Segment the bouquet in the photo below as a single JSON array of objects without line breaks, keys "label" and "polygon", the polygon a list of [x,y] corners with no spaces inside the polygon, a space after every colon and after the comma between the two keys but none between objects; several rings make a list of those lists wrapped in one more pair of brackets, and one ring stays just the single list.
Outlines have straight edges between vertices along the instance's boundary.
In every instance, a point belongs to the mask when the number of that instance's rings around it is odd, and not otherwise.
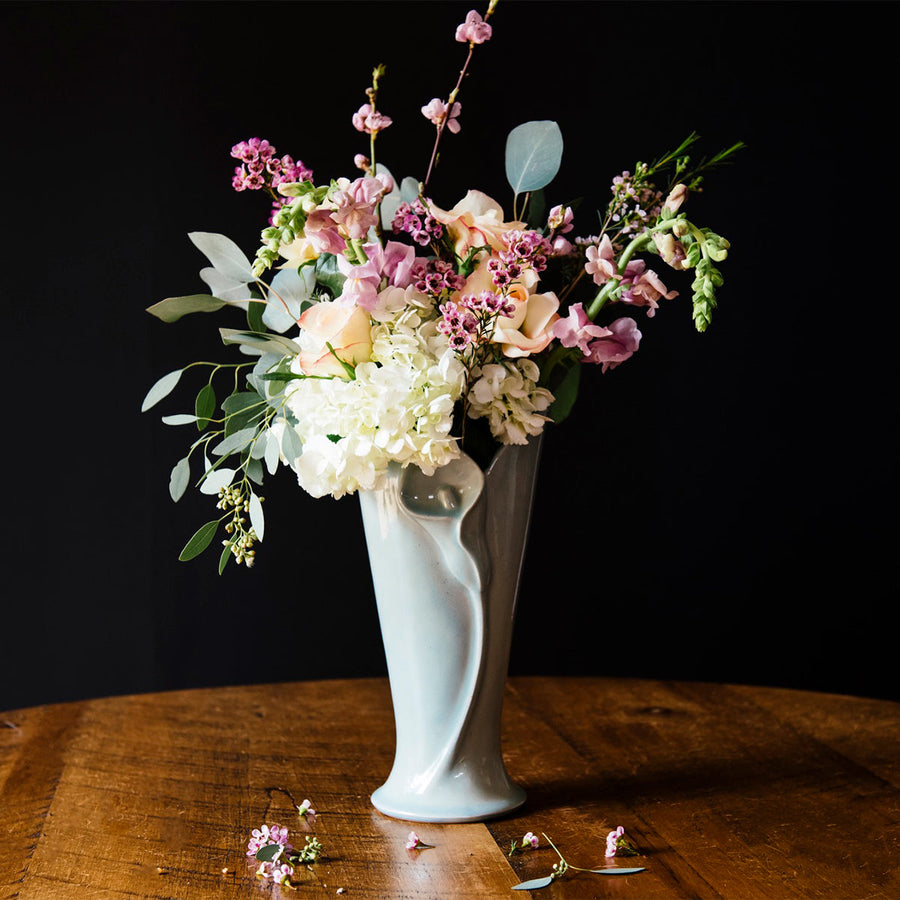
[{"label": "bouquet", "polygon": [[577,203],[561,200],[548,208],[547,190],[560,168],[564,141],[555,121],[527,121],[508,134],[504,166],[513,196],[510,217],[494,198],[474,188],[451,206],[439,205],[429,188],[441,141],[461,129],[460,89],[473,54],[492,35],[493,0],[483,17],[473,9],[455,33],[468,52],[456,85],[445,99],[434,98],[420,110],[436,127],[426,177],[397,179],[376,157],[376,138],[393,123],[378,105],[384,66],[376,66],[364,103],[348,119],[369,140],[350,175],[318,181],[303,162],[279,153],[266,139],[253,138],[234,145],[233,189],[268,192],[273,206],[252,259],[223,234],[193,233],[189,237],[210,263],[199,275],[209,292],[165,299],[147,311],[169,323],[187,314],[240,310],[238,326],[219,328],[223,343],[237,347],[239,362],[197,362],[167,374],[152,387],[143,402],[144,411],[169,395],[190,368],[205,373],[191,412],[165,416],[165,424],[194,426],[199,433],[171,473],[170,494],[177,502],[194,477],[201,492],[217,498],[219,514],[194,533],[179,558],[196,557],[225,529],[219,571],[232,559],[251,566],[265,530],[260,487],[265,476],[287,465],[309,495],[337,497],[379,488],[391,466],[416,466],[429,475],[465,451],[485,467],[499,445],[525,443],[566,418],[577,397],[582,366],[593,365],[608,373],[634,356],[642,337],[640,321],[676,297],[657,270],[663,267],[691,280],[693,321],[700,332],[710,323],[729,243],[686,217],[685,202],[702,184],[704,171],[728,160],[741,144],[696,162],[688,152],[699,138],[693,133],[671,152],[613,178],[608,201],[583,216],[591,232],[575,236]]}]

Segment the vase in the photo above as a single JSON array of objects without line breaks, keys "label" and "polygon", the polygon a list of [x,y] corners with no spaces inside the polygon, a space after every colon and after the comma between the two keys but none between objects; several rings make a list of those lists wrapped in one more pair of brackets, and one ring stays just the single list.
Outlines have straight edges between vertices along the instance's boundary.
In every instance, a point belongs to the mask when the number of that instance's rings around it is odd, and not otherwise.
[{"label": "vase", "polygon": [[360,501],[390,684],[396,732],[395,758],[387,781],[372,794],[372,805],[389,817],[425,822],[472,822],[495,817],[520,807],[526,793],[511,781],[502,759],[500,722],[519,580],[529,525],[541,439],[535,439],[523,446],[502,446],[485,472],[465,453],[428,477],[414,466],[392,469],[383,490],[360,492]]}]

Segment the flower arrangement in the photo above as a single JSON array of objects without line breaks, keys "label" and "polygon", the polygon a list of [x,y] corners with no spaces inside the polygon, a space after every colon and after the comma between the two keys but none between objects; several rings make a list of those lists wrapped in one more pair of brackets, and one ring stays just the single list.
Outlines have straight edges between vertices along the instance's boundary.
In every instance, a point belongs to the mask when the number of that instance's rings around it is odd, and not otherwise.
[{"label": "flower arrangement", "polygon": [[462,127],[460,89],[474,51],[492,36],[493,0],[483,17],[473,9],[455,33],[467,54],[458,81],[446,99],[434,98],[420,110],[436,127],[425,179],[396,178],[376,158],[376,138],[393,123],[378,105],[384,66],[375,67],[364,105],[347,118],[368,140],[368,153],[355,156],[358,175],[318,182],[303,162],[277,152],[267,140],[255,138],[234,145],[233,189],[267,192],[273,204],[253,260],[222,234],[193,233],[189,237],[210,263],[199,274],[210,292],[167,298],[148,310],[167,323],[192,313],[240,309],[247,322],[219,330],[224,344],[238,346],[243,358],[234,364],[195,362],[158,380],[144,399],[144,411],[167,396],[191,367],[207,370],[192,412],[163,417],[166,424],[195,426],[200,433],[171,473],[170,494],[177,502],[194,476],[202,493],[216,497],[220,514],[196,531],[179,558],[193,559],[225,529],[220,572],[231,558],[251,566],[265,530],[260,485],[282,465],[292,469],[301,487],[316,498],[379,488],[391,466],[416,466],[429,475],[465,451],[484,466],[500,444],[523,444],[566,418],[576,399],[583,365],[595,365],[607,373],[634,356],[642,339],[637,312],[649,317],[675,296],[656,271],[660,264],[691,278],[693,321],[700,332],[710,323],[729,242],[687,218],[683,208],[709,168],[727,161],[741,144],[695,162],[688,152],[699,138],[693,133],[673,151],[615,177],[605,206],[584,216],[594,233],[575,236],[576,203],[558,202],[546,212],[545,192],[562,164],[563,139],[556,122],[528,121],[509,133],[504,164],[513,195],[511,218],[496,200],[475,188],[447,209],[436,202],[430,185],[442,139]]}]

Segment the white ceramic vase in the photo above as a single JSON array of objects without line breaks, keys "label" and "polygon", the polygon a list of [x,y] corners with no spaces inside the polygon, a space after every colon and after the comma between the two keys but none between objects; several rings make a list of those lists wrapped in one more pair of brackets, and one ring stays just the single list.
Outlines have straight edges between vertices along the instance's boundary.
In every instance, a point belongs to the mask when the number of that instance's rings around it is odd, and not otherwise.
[{"label": "white ceramic vase", "polygon": [[389,675],[396,728],[395,760],[387,781],[371,795],[374,807],[390,817],[425,822],[460,822],[485,820],[511,811],[524,803],[525,792],[510,780],[501,755],[500,721],[518,586],[530,518],[541,439],[522,446],[501,447],[485,473],[466,454],[427,477],[416,467],[396,468],[383,490],[359,493]]}]

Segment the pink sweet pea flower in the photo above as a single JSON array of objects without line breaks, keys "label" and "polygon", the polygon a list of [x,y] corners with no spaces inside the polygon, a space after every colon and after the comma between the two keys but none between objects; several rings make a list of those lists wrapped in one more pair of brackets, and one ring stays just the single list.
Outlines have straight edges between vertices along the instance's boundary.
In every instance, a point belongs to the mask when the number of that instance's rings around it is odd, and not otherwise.
[{"label": "pink sweet pea flower", "polygon": [[484,22],[480,14],[476,10],[472,10],[467,14],[465,22],[459,25],[456,31],[455,37],[458,42],[474,44],[482,44],[491,38],[492,34],[492,28],[488,23]]},{"label": "pink sweet pea flower", "polygon": [[561,345],[567,348],[578,347],[585,356],[590,355],[589,344],[593,339],[608,336],[608,330],[591,322],[585,312],[581,303],[571,305],[567,317],[558,319],[554,324],[552,330],[552,336],[560,341]]},{"label": "pink sweet pea flower", "polygon": [[[439,128],[447,117],[448,113],[448,104],[438,98],[434,98],[427,105],[422,107],[421,111],[423,115]],[[461,104],[455,101],[450,108],[449,119],[446,124],[446,129],[453,133],[458,133],[461,127],[458,121],[458,117],[461,110]]]},{"label": "pink sweet pea flower", "polygon": [[628,263],[624,273],[624,281],[628,286],[621,294],[620,301],[636,306],[647,307],[647,317],[653,317],[660,298],[671,299],[679,295],[677,291],[668,291],[656,273],[652,270],[646,269],[646,264],[641,260],[637,260]]},{"label": "pink sweet pea flower", "polygon": [[595,338],[589,345],[585,361],[601,365],[603,373],[617,366],[632,356],[638,349],[641,336],[634,320],[628,317],[624,317],[616,320],[610,324],[608,328],[603,329],[606,333]]},{"label": "pink sweet pea flower", "polygon": [[346,248],[346,241],[339,233],[337,223],[332,216],[332,211],[325,208],[319,208],[312,211],[307,217],[304,227],[304,236],[312,247],[317,253],[329,253],[339,257]]}]

